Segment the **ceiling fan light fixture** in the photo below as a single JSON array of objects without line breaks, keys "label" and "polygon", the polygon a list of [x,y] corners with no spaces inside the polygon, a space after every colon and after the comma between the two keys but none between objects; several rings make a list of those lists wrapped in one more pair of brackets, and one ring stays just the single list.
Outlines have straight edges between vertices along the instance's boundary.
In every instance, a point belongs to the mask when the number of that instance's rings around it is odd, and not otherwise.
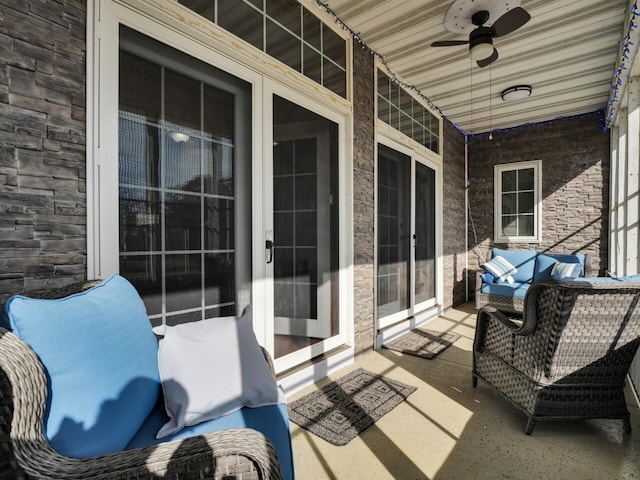
[{"label": "ceiling fan light fixture", "polygon": [[478,61],[483,60],[489,57],[493,54],[494,48],[491,43],[480,43],[470,47],[470,56],[473,61]]},{"label": "ceiling fan light fixture", "polygon": [[510,87],[501,92],[501,96],[503,101],[514,101],[521,100],[530,96],[532,92],[532,87],[529,85],[518,85],[516,86]]}]

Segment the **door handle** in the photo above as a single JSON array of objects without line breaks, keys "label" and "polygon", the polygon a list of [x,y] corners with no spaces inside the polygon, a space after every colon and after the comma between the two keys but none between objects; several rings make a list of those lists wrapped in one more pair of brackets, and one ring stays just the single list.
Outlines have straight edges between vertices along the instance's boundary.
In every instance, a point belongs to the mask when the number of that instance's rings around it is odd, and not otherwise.
[{"label": "door handle", "polygon": [[273,250],[274,242],[271,240],[266,240],[265,245],[265,249],[267,250],[268,254],[266,263],[268,264],[272,263],[273,259]]}]

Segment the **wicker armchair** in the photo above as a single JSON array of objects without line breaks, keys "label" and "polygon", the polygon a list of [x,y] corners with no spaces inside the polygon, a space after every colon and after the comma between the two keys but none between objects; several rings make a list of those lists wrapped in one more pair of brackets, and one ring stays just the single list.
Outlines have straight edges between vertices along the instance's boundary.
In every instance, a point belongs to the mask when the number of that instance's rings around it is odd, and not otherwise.
[{"label": "wicker armchair", "polygon": [[522,322],[514,321],[493,308],[485,307],[478,312],[473,352],[473,384],[475,388],[478,377],[495,388],[528,416],[525,432],[531,434],[537,420],[556,420],[598,418],[623,419],[625,431],[630,432],[631,426],[623,392],[626,374],[640,344],[640,282],[544,280],[533,283],[526,294]]},{"label": "wicker armchair", "polygon": [[[37,356],[29,346],[14,334],[0,328],[0,478],[25,479],[171,479],[175,480],[200,478],[223,479],[282,479],[277,453],[271,442],[263,434],[251,429],[232,429],[162,444],[95,457],[78,459],[62,456],[50,446],[43,429],[47,391],[47,382],[44,369]],[[41,298],[59,298],[90,287],[94,282],[84,282],[62,289],[31,296]],[[266,359],[272,366],[267,352]]]}]

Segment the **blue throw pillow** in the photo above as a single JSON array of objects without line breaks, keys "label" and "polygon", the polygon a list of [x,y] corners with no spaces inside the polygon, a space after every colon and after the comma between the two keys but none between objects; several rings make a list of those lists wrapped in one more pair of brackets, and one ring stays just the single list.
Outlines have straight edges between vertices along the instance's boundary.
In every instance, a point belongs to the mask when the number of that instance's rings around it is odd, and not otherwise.
[{"label": "blue throw pillow", "polygon": [[26,341],[38,355],[46,371],[49,391],[45,427],[46,434],[53,448],[63,455],[80,458],[120,451],[126,446],[158,401],[160,383],[157,362],[157,341],[153,333],[142,301],[133,286],[123,277],[114,275],[102,283],[86,291],[58,300],[33,299],[21,296],[12,296],[6,303],[5,312],[12,331]]},{"label": "blue throw pillow", "polygon": [[495,278],[491,273],[485,272],[480,275],[484,283],[491,284],[492,284],[495,282]]}]

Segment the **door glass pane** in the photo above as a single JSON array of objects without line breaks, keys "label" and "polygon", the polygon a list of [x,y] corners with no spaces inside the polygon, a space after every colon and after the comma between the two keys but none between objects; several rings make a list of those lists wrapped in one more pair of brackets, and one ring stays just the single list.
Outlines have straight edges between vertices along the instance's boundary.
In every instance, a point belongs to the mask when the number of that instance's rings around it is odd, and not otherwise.
[{"label": "door glass pane", "polygon": [[435,171],[419,163],[416,163],[415,209],[415,303],[417,304],[435,297],[435,282],[436,278],[435,265]]},{"label": "door glass pane", "polygon": [[[237,305],[240,291],[248,304],[251,278],[250,263],[251,213],[250,191],[251,147],[250,90],[249,84],[123,27],[121,31],[119,130],[119,198],[120,273],[131,281],[141,294],[152,323],[169,325],[211,317],[238,313],[244,305]],[[137,55],[147,49],[158,58],[167,58],[182,65],[179,71],[150,61]],[[141,88],[140,82],[144,82],[149,88]],[[129,52],[135,45],[136,54]],[[142,70],[144,77],[135,75]]]},{"label": "door glass pane", "polygon": [[378,155],[378,231],[377,311],[378,319],[409,308],[410,276],[409,262],[410,248],[410,192],[411,158],[384,145],[379,145]]},{"label": "door glass pane", "polygon": [[274,95],[273,198],[274,232],[274,247],[273,258],[274,282],[275,356],[280,357],[338,334],[338,273],[339,269],[338,232],[338,204],[333,199],[338,197],[338,129],[336,124],[308,110]]}]

